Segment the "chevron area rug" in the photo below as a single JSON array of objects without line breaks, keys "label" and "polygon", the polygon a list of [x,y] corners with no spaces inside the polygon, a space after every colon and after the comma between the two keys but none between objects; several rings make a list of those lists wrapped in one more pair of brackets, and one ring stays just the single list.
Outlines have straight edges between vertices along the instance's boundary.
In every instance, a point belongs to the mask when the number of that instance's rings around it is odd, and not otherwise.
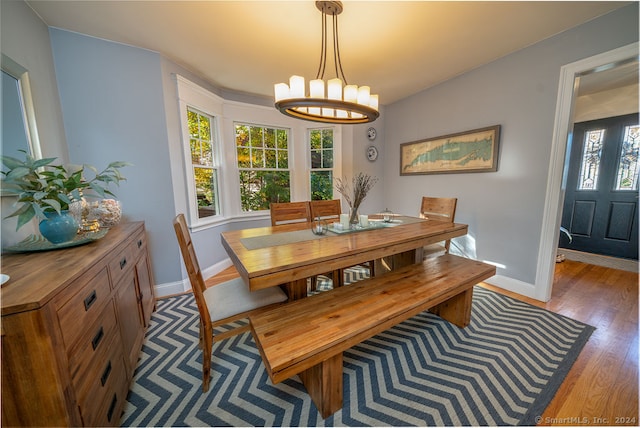
[{"label": "chevron area rug", "polygon": [[297,375],[275,386],[269,379],[250,332],[214,344],[211,388],[208,393],[201,393],[202,354],[197,345],[199,328],[197,310],[191,294],[159,300],[146,340],[121,422],[122,426],[466,426],[535,425],[535,417],[542,414],[595,328],[482,288],[474,287],[472,322],[467,328],[461,329],[426,311],[344,352],[344,408],[323,421]]}]

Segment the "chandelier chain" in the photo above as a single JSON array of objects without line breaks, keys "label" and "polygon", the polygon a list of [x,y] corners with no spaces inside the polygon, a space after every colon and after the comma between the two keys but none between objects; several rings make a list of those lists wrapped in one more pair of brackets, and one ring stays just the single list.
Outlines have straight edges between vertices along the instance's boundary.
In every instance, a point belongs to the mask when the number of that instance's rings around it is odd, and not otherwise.
[{"label": "chandelier chain", "polygon": [[[343,71],[341,62],[339,45],[338,28],[338,21],[336,16],[334,13],[333,18],[333,26],[334,48],[334,61],[335,67],[336,77],[340,77],[343,81],[345,85],[349,85]],[[339,67],[339,73],[337,72]]]},{"label": "chandelier chain", "polygon": [[327,35],[326,28],[326,14],[322,11],[321,27],[322,26],[321,46],[321,50],[320,61],[318,71],[316,75],[316,79],[322,79],[324,76],[325,67],[326,63]]}]

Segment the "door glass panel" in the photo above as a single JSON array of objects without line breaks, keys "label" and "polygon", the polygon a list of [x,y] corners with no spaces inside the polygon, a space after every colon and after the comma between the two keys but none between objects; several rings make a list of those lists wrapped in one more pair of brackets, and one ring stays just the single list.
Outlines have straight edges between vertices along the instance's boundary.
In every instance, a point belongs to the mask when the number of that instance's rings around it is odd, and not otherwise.
[{"label": "door glass panel", "polygon": [[578,185],[578,190],[596,190],[602,152],[602,144],[604,137],[605,129],[598,129],[585,132],[585,137],[581,167]]},{"label": "door glass panel", "polygon": [[638,157],[640,145],[640,125],[625,126],[624,135],[618,163],[615,190],[629,190],[633,191],[638,189]]}]

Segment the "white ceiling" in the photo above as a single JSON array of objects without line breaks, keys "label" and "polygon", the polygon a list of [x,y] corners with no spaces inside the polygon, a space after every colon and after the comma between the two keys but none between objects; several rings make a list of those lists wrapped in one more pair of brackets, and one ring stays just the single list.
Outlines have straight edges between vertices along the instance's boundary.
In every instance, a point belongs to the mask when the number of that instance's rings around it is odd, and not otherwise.
[{"label": "white ceiling", "polygon": [[[272,97],[274,83],[286,82],[291,74],[300,74],[308,79],[315,78],[320,58],[321,15],[313,1],[100,1],[28,0],[27,2],[47,25],[156,51],[221,88]],[[389,104],[621,7],[631,2],[593,1],[513,1],[484,2],[476,1],[354,1],[343,1],[344,11],[339,17],[339,39],[343,70],[350,84],[370,85],[372,93],[379,93],[381,104]],[[334,73],[327,71],[325,79],[334,77]]]}]

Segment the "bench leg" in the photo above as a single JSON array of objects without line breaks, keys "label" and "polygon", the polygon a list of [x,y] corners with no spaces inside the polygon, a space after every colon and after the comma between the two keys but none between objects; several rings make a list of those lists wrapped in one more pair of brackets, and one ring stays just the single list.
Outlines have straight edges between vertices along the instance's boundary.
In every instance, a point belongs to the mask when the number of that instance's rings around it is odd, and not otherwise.
[{"label": "bench leg", "polygon": [[470,324],[471,316],[471,312],[473,288],[467,290],[430,309],[429,312],[439,316],[461,328],[463,328]]},{"label": "bench leg", "polygon": [[300,373],[299,376],[317,408],[321,414],[322,418],[325,419],[342,408],[343,402],[343,382],[342,375],[343,359],[342,352]]}]

